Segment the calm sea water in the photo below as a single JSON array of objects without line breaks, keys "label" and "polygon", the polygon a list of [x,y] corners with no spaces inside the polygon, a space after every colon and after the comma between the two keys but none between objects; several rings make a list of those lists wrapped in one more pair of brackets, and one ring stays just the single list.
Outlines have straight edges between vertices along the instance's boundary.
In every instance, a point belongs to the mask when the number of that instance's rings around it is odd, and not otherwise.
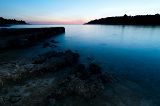
[{"label": "calm sea water", "polygon": [[118,76],[134,82],[138,84],[143,88],[149,92],[149,96],[153,95],[160,99],[160,27],[144,26],[114,26],[108,25],[106,26],[100,25],[48,25],[26,25],[22,26],[11,26],[15,28],[19,28],[42,27],[51,27],[64,26],[66,29],[66,33],[56,37],[55,39],[59,42],[58,45],[58,49],[70,49],[76,51],[80,53],[82,57],[81,61],[89,61],[87,58],[90,58],[90,60],[95,62],[99,64],[103,67],[103,70],[109,72],[113,73]]}]

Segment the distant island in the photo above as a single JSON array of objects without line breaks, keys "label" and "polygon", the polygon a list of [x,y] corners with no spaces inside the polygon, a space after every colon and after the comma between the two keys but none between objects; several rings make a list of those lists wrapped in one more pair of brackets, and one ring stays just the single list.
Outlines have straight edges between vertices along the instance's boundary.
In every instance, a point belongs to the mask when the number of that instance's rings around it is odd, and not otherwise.
[{"label": "distant island", "polygon": [[93,24],[108,25],[160,25],[160,14],[150,15],[141,15],[131,16],[127,16],[126,14],[123,16],[110,17],[104,18],[93,20],[85,24]]},{"label": "distant island", "polygon": [[0,17],[0,26],[6,26],[15,25],[19,24],[17,25],[22,24],[27,24],[25,21],[12,19],[6,19],[2,17]]}]

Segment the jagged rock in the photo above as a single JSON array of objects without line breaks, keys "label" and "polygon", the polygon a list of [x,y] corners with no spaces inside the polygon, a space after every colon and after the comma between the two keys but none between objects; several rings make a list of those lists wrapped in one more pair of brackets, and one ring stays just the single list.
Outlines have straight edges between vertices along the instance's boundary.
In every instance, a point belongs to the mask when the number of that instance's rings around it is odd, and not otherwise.
[{"label": "jagged rock", "polygon": [[33,62],[34,64],[23,65],[16,70],[17,73],[10,75],[2,77],[0,77],[0,83],[7,84],[5,83],[14,82],[20,82],[28,78],[31,78],[40,76],[50,72],[54,73],[55,72],[61,69],[68,67],[70,67],[78,62],[79,58],[79,54],[77,53],[76,53],[69,51],[64,52],[66,53],[61,52],[57,53],[59,52],[50,52],[43,55],[39,57],[35,60]]},{"label": "jagged rock", "polygon": [[[112,83],[115,79],[107,73],[103,74],[101,69],[98,65],[94,63],[87,65],[86,65],[79,63],[79,54],[69,50],[65,52],[54,52],[56,51],[48,52],[46,53],[38,56],[32,60],[32,63],[24,65],[19,65],[17,66],[17,70],[15,70],[15,73],[1,78],[0,83],[2,83],[3,81],[4,86],[2,87],[5,87],[6,83],[11,85],[10,83],[16,84],[20,84],[24,85],[24,84],[27,89],[27,97],[26,95],[20,96],[9,96],[5,101],[10,104],[8,105],[27,106],[50,106],[54,105],[60,100],[66,99],[68,97],[79,97],[88,100],[96,99],[95,98],[103,93],[105,84],[108,83]],[[37,83],[31,81],[33,83],[29,83],[32,79],[36,79],[35,81],[40,78],[44,76],[46,77],[46,75],[50,75],[51,79],[55,82],[44,84],[48,81],[48,77],[42,84],[41,81]],[[59,74],[62,76],[58,76],[57,79],[52,78],[52,76]],[[37,85],[41,83],[42,85],[39,86]],[[10,87],[7,91],[9,92]],[[22,82],[26,82],[25,83],[20,83]],[[64,75],[61,73],[65,73]],[[2,102],[4,101],[0,101],[0,103]],[[29,86],[28,88],[27,83]],[[3,96],[5,93],[4,91]]]},{"label": "jagged rock", "polygon": [[56,99],[59,98],[57,99],[63,98],[67,96],[81,96],[81,97],[90,99],[95,97],[100,94],[103,90],[104,89],[104,85],[100,82],[98,81],[90,82],[86,80],[78,79],[80,78],[74,77],[76,78],[66,79],[65,79],[61,81],[60,82],[57,88],[55,88],[54,94],[52,94]]},{"label": "jagged rock", "polygon": [[76,66],[68,77],[59,81],[58,83],[58,87],[56,87],[54,92],[53,95],[52,93],[53,97],[60,99],[58,98],[64,98],[64,97],[73,95],[74,96],[81,96],[81,97],[90,99],[95,97],[97,96],[103,91],[105,82],[102,79],[103,74],[102,74],[99,66],[94,64],[91,64],[89,70],[87,70],[83,64],[80,64]]}]

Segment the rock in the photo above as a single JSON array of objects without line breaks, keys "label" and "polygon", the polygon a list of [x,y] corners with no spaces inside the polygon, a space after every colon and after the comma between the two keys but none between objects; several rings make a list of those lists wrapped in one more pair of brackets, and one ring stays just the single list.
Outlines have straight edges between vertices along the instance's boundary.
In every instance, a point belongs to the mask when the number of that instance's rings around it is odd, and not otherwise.
[{"label": "rock", "polygon": [[51,47],[55,47],[55,48],[59,46],[52,44]]},{"label": "rock", "polygon": [[16,103],[21,100],[21,96],[10,96],[9,98],[9,102],[13,104]]},{"label": "rock", "polygon": [[50,106],[54,106],[56,104],[56,100],[54,98],[50,98],[52,99],[49,99],[49,104]]},{"label": "rock", "polygon": [[73,74],[74,74],[78,77],[80,77],[86,73],[85,70],[86,72],[85,65],[81,64],[79,64],[75,67],[75,71],[74,69]]},{"label": "rock", "polygon": [[89,70],[91,74],[103,74],[101,72],[101,68],[96,64],[92,63],[89,65]]},{"label": "rock", "polygon": [[104,84],[109,83],[113,83],[118,81],[115,77],[110,74],[106,73],[105,73],[103,74],[102,74],[99,76],[102,81]]},{"label": "rock", "polygon": [[59,43],[57,41],[53,40],[49,41],[52,43]]},{"label": "rock", "polygon": [[43,44],[43,48],[50,47],[51,46],[50,43],[46,42]]},{"label": "rock", "polygon": [[17,39],[10,40],[8,43],[8,47],[11,48],[22,48],[30,46],[32,44],[28,39],[20,38],[15,38]]},{"label": "rock", "polygon": [[74,53],[70,50],[68,50],[65,52],[66,56],[64,57],[64,61],[65,60],[67,65],[71,65],[77,63],[79,59],[79,54],[78,53]]},{"label": "rock", "polygon": [[[85,71],[85,66],[81,64],[79,66],[78,64],[79,69],[75,69],[70,76],[66,78],[59,81],[58,83],[58,87],[54,88],[56,89],[54,94],[52,95],[56,95],[53,97],[63,98],[67,96],[80,96],[84,98],[88,98],[89,99],[94,98],[102,92],[104,88],[104,86],[101,79],[98,76],[100,75],[95,75],[87,73],[86,69]],[[87,77],[83,78],[82,76],[84,75],[87,74]]]},{"label": "rock", "polygon": [[54,89],[54,93],[52,93],[52,97],[56,99],[61,99],[70,96],[79,96],[88,99],[94,98],[101,94],[103,92],[104,88],[104,84],[108,82],[109,82],[106,75],[103,75],[101,71],[99,66],[95,64],[90,64],[89,69],[85,68],[85,65],[81,64],[78,64],[71,72],[68,77],[65,78],[59,81],[58,80],[58,84]]},{"label": "rock", "polygon": [[3,97],[0,97],[0,106],[2,106],[6,103],[3,102],[5,102]]},{"label": "rock", "polygon": [[[49,59],[51,59],[53,57],[59,57],[65,55],[63,52],[59,52],[51,51],[52,52],[48,52],[41,55],[39,55],[35,58],[34,58],[32,63],[35,64],[42,64]],[[72,53],[73,53],[73,52],[72,51]]]},{"label": "rock", "polygon": [[16,69],[16,73],[14,74],[9,75],[1,78],[0,76],[0,82],[1,84],[14,83],[20,83],[29,78],[38,77],[44,75],[48,73],[54,73],[59,70],[69,67],[70,67],[77,63],[79,59],[79,55],[80,54],[69,51],[65,51],[67,52],[50,52],[45,54],[38,57],[34,60],[33,59],[33,64],[23,65],[19,67]]},{"label": "rock", "polygon": [[[26,88],[27,95],[22,94],[21,98],[21,94],[13,95],[8,97],[7,101],[9,101],[12,105],[27,106],[48,106],[57,105],[58,101],[64,100],[69,97],[75,97],[82,98],[86,100],[93,100],[97,97],[103,93],[105,84],[114,82],[114,78],[107,73],[102,73],[99,65],[93,63],[88,66],[83,64],[79,63],[79,54],[69,50],[65,52],[56,52],[54,51],[45,53],[40,55],[33,59],[33,62],[30,64],[25,64],[27,65],[22,64],[17,66],[17,69],[14,74],[9,75],[1,78],[0,83],[2,83],[3,82],[6,86],[6,83],[11,86],[15,84],[16,86],[20,84],[21,88],[26,87],[27,89]],[[8,93],[4,92],[3,94],[3,95],[7,94],[13,91],[10,91],[11,88],[7,89]],[[20,93],[24,93],[22,89],[22,92],[17,92]],[[45,85],[46,82],[51,82],[46,84]],[[57,75],[61,75],[57,77],[56,78]],[[49,79],[48,77],[49,74]],[[41,78],[43,79],[38,79]],[[5,86],[4,89],[5,91]]]},{"label": "rock", "polygon": [[88,78],[89,76],[89,74],[87,70],[86,69],[85,65],[83,64],[79,64],[73,69],[72,74],[73,74],[77,77],[84,80]]},{"label": "rock", "polygon": [[[34,45],[38,42],[53,36],[55,36],[62,33],[65,33],[65,28],[63,27],[55,27],[53,28],[25,28],[15,29],[13,28],[9,29],[11,28],[1,29],[0,32],[0,36],[1,34],[0,38],[1,37],[4,37],[2,38],[7,40],[4,40],[2,44],[0,42],[0,50],[17,49],[26,48]],[[50,46],[48,44],[44,44],[44,47]]]},{"label": "rock", "polygon": [[52,47],[57,47],[57,45],[51,44],[49,42],[45,42],[43,45],[43,48]]},{"label": "rock", "polygon": [[87,60],[91,61],[95,60],[93,58],[89,57],[87,57]]}]

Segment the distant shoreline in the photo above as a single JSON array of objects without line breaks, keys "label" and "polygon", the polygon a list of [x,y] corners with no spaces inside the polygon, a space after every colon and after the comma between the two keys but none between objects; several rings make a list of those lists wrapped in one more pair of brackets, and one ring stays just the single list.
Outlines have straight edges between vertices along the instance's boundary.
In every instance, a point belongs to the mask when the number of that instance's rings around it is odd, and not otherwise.
[{"label": "distant shoreline", "polygon": [[20,20],[10,19],[6,19],[2,17],[0,17],[0,27],[8,27],[14,25],[28,25],[28,23],[24,22],[26,21]]},{"label": "distant shoreline", "polygon": [[132,16],[128,16],[125,14],[124,16],[108,17],[99,19],[93,20],[87,23],[84,24],[87,25],[89,24],[92,25],[137,25],[152,26],[159,26],[160,24],[160,16],[159,14],[151,15],[140,15]]}]

